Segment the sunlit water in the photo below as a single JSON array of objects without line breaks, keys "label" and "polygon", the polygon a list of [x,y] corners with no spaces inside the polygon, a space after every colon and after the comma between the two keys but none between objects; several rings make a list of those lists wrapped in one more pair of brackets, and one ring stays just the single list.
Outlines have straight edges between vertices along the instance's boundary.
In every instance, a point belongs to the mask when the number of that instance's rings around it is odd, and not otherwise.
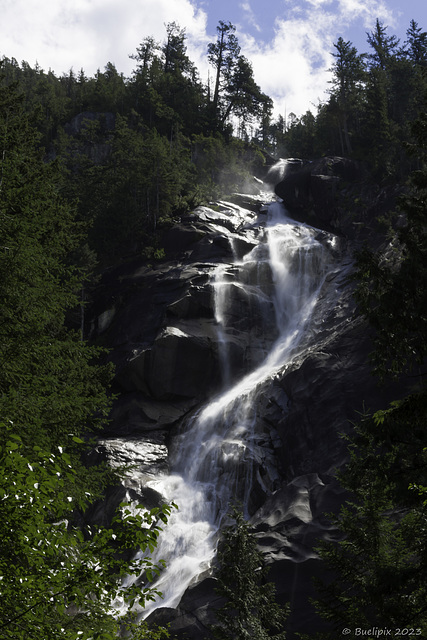
[{"label": "sunlit water", "polygon": [[[153,560],[165,559],[167,566],[155,585],[163,594],[163,599],[147,605],[142,615],[147,616],[155,607],[176,607],[186,588],[209,567],[214,555],[220,525],[231,504],[237,499],[247,508],[249,502],[257,450],[253,440],[257,422],[256,409],[257,395],[265,382],[270,380],[303,351],[306,333],[323,284],[333,262],[331,251],[331,238],[323,234],[322,241],[316,240],[319,231],[288,219],[280,203],[271,203],[265,231],[259,245],[233,266],[231,278],[226,265],[219,265],[212,282],[218,331],[218,350],[223,379],[223,390],[189,420],[175,440],[171,455],[172,474],[152,480],[150,486],[178,505],[179,510],[173,514],[160,539],[160,543]],[[266,324],[275,327],[275,338],[260,364],[239,379],[232,381],[227,335],[227,308],[236,287],[247,292],[266,316]]]}]

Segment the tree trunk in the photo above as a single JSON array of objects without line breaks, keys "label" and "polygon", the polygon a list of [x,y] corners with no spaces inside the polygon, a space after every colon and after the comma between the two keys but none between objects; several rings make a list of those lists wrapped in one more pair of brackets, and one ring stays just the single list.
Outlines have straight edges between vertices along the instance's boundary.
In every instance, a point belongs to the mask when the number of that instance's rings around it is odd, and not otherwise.
[{"label": "tree trunk", "polygon": [[213,103],[215,113],[217,112],[219,97],[220,80],[222,63],[223,59],[224,41],[224,29],[221,33],[221,37],[219,49],[218,54],[217,67],[215,85]]}]

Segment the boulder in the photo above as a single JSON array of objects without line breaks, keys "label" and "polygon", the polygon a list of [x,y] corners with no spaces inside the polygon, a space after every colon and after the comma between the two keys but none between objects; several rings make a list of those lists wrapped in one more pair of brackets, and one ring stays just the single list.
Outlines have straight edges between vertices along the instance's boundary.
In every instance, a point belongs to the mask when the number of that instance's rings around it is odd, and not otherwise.
[{"label": "boulder", "polygon": [[291,213],[295,211],[305,211],[310,209],[312,202],[310,188],[310,180],[313,167],[309,164],[305,163],[300,165],[296,169],[285,172],[281,181],[276,184],[275,189],[276,195],[280,197],[284,205]]},{"label": "boulder", "polygon": [[196,243],[200,241],[204,236],[205,234],[202,230],[198,229],[193,225],[185,226],[176,224],[164,234],[162,241],[163,247],[169,256],[177,255],[181,255]]},{"label": "boulder", "polygon": [[211,577],[207,577],[189,588],[176,609],[158,608],[146,618],[149,624],[158,625],[169,625],[169,630],[172,636],[177,640],[194,640],[214,638],[210,631],[210,627],[218,622],[215,616],[215,610],[223,604],[223,600],[215,593],[216,580]]},{"label": "boulder", "polygon": [[346,185],[358,182],[361,177],[361,171],[359,166],[356,162],[346,158],[334,157],[325,157],[309,162],[302,162],[298,165],[293,160],[281,181],[275,185],[275,194],[280,197],[291,215],[296,214],[298,219],[304,219],[312,225],[330,229],[340,230],[337,219],[338,193],[340,189],[344,189]]},{"label": "boulder", "polygon": [[293,172],[300,170],[306,162],[300,159],[289,158],[283,159],[282,158],[277,161],[271,166],[269,168],[264,178],[265,183],[274,187],[280,183],[284,178],[287,174],[288,175]]},{"label": "boulder", "polygon": [[110,416],[111,421],[110,426],[110,431],[120,436],[141,435],[148,432],[167,430],[176,425],[183,416],[193,407],[195,403],[193,399],[182,399],[169,402],[163,401],[157,401],[153,398],[138,391],[129,392],[120,394],[114,404]]}]

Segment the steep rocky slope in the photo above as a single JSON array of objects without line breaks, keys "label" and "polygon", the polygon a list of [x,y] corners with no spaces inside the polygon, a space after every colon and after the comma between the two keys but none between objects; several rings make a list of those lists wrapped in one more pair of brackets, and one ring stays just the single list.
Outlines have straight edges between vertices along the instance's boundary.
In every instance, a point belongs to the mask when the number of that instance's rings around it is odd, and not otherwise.
[{"label": "steep rocky slope", "polygon": [[[365,322],[356,314],[349,278],[354,247],[368,234],[374,213],[354,203],[355,183],[360,178],[357,170],[341,159],[323,159],[310,166],[295,162],[275,191],[284,200],[291,215],[321,229],[316,235],[322,243],[334,237],[331,259],[335,265],[328,273],[309,327],[307,346],[290,364],[265,381],[256,396],[256,435],[257,457],[248,503],[248,512],[282,602],[291,601],[292,611],[288,631],[310,631],[318,625],[308,603],[312,577],[323,570],[312,547],[320,537],[333,536],[325,514],[338,508],[343,496],[333,476],[346,459],[346,449],[340,434],[348,432],[359,411],[381,407],[398,394],[394,388],[379,389],[366,361],[371,347]],[[120,394],[114,406],[111,424],[98,448],[114,463],[135,463],[135,471],[126,482],[126,488],[150,507],[164,499],[149,484],[157,475],[167,473],[170,451],[184,422],[220,390],[223,383],[222,340],[217,313],[213,277],[220,267],[223,279],[229,280],[226,332],[230,381],[238,379],[257,365],[277,338],[276,328],[259,295],[251,295],[251,281],[244,287],[235,278],[236,262],[256,247],[266,225],[265,195],[244,199],[245,208],[241,207],[242,198],[196,209],[168,231],[164,239],[167,259],[154,266],[137,259],[105,274],[95,297],[91,334],[109,346],[116,367],[115,388]],[[149,619],[171,622],[171,629],[178,638],[204,638],[215,607],[214,579],[208,570],[192,582],[176,608],[158,608]],[[110,502],[97,513],[99,518],[122,498],[123,490],[111,493]],[[271,276],[267,268],[256,276],[269,289]]]}]

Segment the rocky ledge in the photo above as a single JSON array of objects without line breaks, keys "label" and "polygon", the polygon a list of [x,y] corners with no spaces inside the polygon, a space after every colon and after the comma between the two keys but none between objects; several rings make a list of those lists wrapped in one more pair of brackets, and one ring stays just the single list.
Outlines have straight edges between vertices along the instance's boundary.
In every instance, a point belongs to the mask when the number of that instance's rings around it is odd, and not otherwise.
[{"label": "rocky ledge", "polygon": [[[343,496],[334,476],[347,457],[341,434],[347,432],[363,407],[375,410],[399,394],[393,388],[379,390],[366,362],[371,346],[365,324],[357,315],[348,278],[354,241],[364,223],[353,210],[343,211],[343,198],[358,178],[357,168],[342,159],[324,159],[312,164],[296,162],[275,189],[295,217],[339,233],[340,269],[330,275],[336,302],[326,315],[317,317],[317,339],[302,359],[266,384],[259,398],[257,429],[260,460],[252,494],[252,524],[271,570],[269,577],[275,581],[280,601],[292,604],[288,638],[295,632],[310,632],[318,628],[308,601],[311,591],[311,578],[322,570],[313,548],[320,538],[333,536],[324,514],[338,508]],[[98,449],[114,463],[130,461],[139,472],[130,477],[126,489],[151,505],[161,498],[146,491],[145,480],[168,468],[167,446],[183,419],[220,387],[220,340],[214,302],[213,274],[221,265],[223,278],[232,280],[236,260],[250,251],[257,243],[266,223],[263,195],[250,198],[250,209],[228,201],[198,208],[165,233],[166,260],[152,266],[139,259],[105,273],[95,297],[91,336],[107,345],[116,368],[114,391],[120,393],[112,411],[111,422]],[[265,314],[258,297],[250,295],[251,281],[243,289],[236,284],[226,311],[232,378],[240,375],[265,355],[275,338],[274,327],[265,325]],[[157,609],[149,620],[170,622],[174,637],[195,639],[208,636],[207,626],[213,621],[218,600],[214,592],[215,578],[208,574],[188,589],[177,609]],[[112,504],[122,496],[111,495]],[[266,283],[272,275],[265,272]]]}]

